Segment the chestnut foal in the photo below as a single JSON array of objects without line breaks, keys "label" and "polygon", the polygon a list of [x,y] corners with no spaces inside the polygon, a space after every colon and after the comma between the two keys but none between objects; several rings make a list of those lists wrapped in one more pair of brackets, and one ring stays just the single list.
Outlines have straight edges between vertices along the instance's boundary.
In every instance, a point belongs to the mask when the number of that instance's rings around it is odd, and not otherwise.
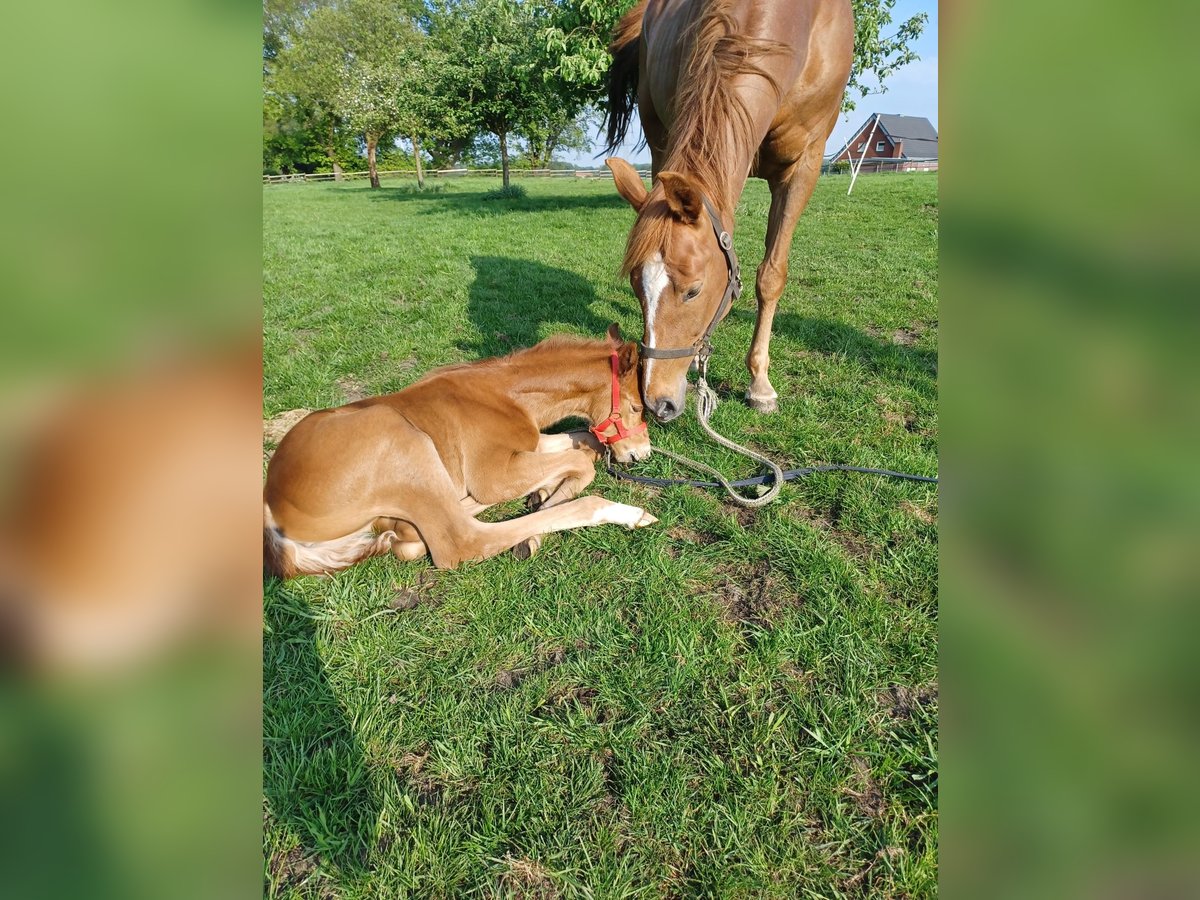
[{"label": "chestnut foal", "polygon": [[[595,477],[594,464],[606,443],[621,462],[644,458],[651,452],[637,384],[637,343],[623,342],[614,323],[605,342],[556,337],[510,356],[439,369],[402,391],[309,414],[284,436],[269,465],[264,493],[264,566],[280,577],[333,572],[389,550],[402,559],[415,560],[429,553],[438,568],[452,568],[465,561],[486,559],[513,547],[524,558],[536,551],[542,534],[605,523],[638,528],[658,521],[641,509],[593,496],[574,499]],[[482,523],[474,517],[489,506],[525,496],[534,512],[502,523]],[[545,436],[540,430],[571,416],[602,423],[587,431]]]}]

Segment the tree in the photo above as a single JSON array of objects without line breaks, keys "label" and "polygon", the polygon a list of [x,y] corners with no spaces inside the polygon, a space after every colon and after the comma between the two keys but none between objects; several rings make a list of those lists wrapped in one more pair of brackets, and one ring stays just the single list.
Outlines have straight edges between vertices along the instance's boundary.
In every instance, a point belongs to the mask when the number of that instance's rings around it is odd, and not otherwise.
[{"label": "tree", "polygon": [[510,181],[509,139],[516,134],[535,116],[542,114],[559,100],[552,83],[543,76],[545,63],[543,33],[551,6],[528,0],[465,0],[442,9],[433,28],[448,61],[453,60],[457,90],[475,123],[495,135],[499,143],[503,183],[507,188]]},{"label": "tree", "polygon": [[[320,4],[309,0],[270,0],[284,10],[294,11],[291,18],[280,12],[264,26],[264,68],[274,69],[271,80],[280,101],[291,100],[299,107],[310,110],[311,127],[323,129],[335,173],[339,173],[336,158],[339,133],[347,130],[362,137],[372,188],[379,188],[377,157],[379,147],[400,133],[412,142],[419,183],[423,184],[421,141],[425,136],[450,135],[458,131],[458,115],[453,105],[444,101],[440,73],[445,67],[437,49],[424,32],[425,6],[418,0],[329,0]],[[287,38],[268,37],[279,30],[278,21],[290,22]]]},{"label": "tree", "polygon": [[344,11],[331,5],[321,5],[306,11],[298,9],[299,3],[274,18],[266,17],[264,21],[264,65],[268,70],[266,89],[269,97],[273,93],[281,106],[289,105],[296,111],[303,126],[319,134],[335,176],[340,178],[342,170],[338,159],[340,114],[339,97],[344,77],[346,51],[343,41],[346,19]]},{"label": "tree", "polygon": [[534,168],[549,168],[555,151],[561,149],[584,151],[590,150],[592,145],[589,136],[591,124],[587,111],[573,114],[567,105],[560,105],[546,110],[540,115],[529,116],[520,129],[526,143],[526,153]]}]

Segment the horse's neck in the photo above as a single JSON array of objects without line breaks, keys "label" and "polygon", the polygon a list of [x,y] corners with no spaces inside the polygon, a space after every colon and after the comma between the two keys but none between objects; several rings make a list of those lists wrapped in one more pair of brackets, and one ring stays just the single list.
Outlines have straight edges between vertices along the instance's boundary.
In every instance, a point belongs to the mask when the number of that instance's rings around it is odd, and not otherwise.
[{"label": "horse's neck", "polygon": [[540,430],[566,418],[579,417],[595,420],[600,395],[608,385],[608,381],[601,382],[601,368],[598,362],[573,359],[536,357],[528,360],[522,360],[511,367],[510,395],[535,422]]}]

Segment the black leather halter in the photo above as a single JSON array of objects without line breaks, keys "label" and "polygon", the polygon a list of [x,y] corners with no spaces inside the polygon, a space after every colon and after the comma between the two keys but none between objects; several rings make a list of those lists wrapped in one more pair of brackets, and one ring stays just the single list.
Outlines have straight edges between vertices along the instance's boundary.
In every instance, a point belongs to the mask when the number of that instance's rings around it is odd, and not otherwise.
[{"label": "black leather halter", "polygon": [[733,245],[732,237],[723,227],[720,219],[708,198],[701,196],[719,245],[725,257],[728,275],[728,281],[720,303],[710,323],[698,341],[689,347],[669,349],[647,347],[643,342],[638,342],[641,357],[655,359],[670,359],[699,357],[702,364],[707,362],[712,350],[710,341],[713,331],[735,299],[740,296],[742,289],[740,267]]}]

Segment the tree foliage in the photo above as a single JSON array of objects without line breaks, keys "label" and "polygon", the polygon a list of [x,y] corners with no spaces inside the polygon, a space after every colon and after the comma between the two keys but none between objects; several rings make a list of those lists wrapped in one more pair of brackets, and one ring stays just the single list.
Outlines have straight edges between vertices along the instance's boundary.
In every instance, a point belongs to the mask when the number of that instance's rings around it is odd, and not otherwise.
[{"label": "tree foliage", "polygon": [[877,82],[877,92],[886,91],[885,79],[898,69],[919,58],[910,46],[922,33],[928,21],[928,14],[923,12],[915,15],[900,24],[893,33],[883,35],[893,23],[892,10],[898,0],[853,0],[855,19],[855,45],[853,66],[842,109],[846,112],[855,108],[855,94],[860,99],[873,91],[871,81]]}]

